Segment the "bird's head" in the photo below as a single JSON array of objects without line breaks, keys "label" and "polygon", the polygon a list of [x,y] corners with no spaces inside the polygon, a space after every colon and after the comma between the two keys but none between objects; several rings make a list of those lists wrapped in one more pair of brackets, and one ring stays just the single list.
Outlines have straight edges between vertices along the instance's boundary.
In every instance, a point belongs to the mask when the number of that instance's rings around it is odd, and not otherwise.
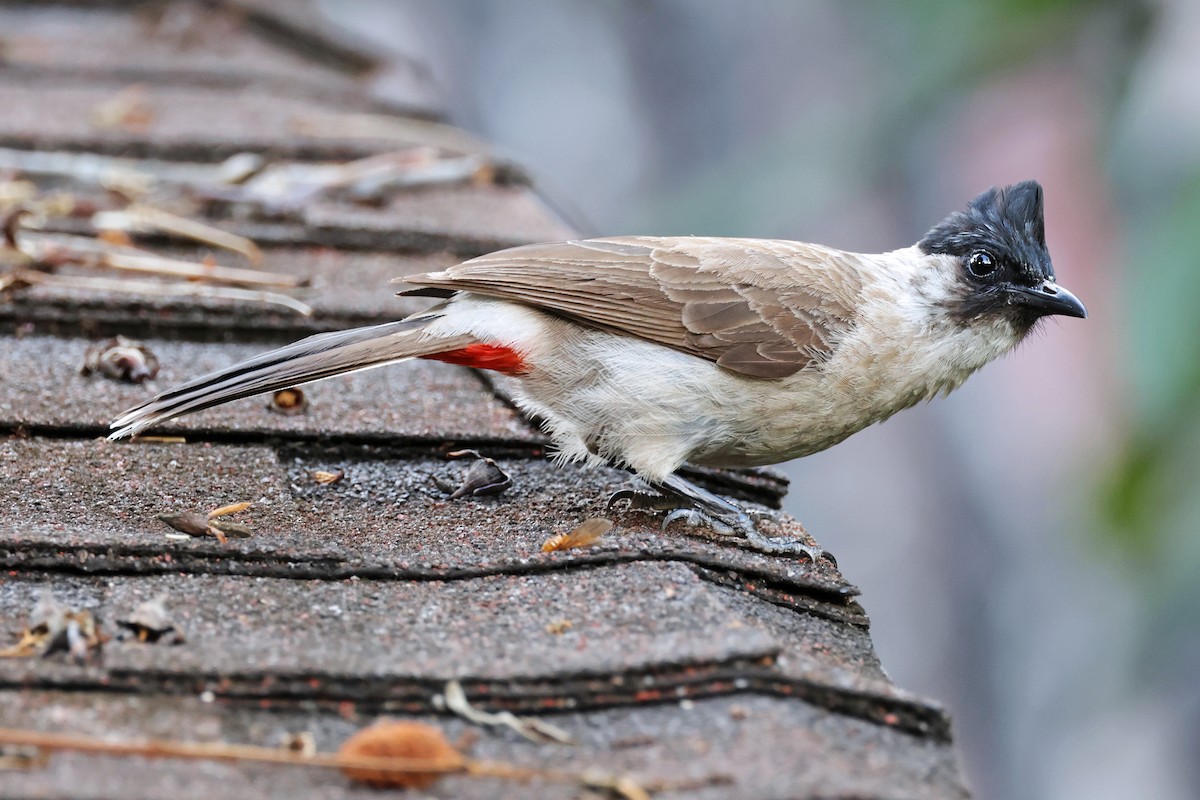
[{"label": "bird's head", "polygon": [[1029,331],[1040,318],[1051,314],[1084,318],[1088,313],[1078,297],[1057,284],[1045,240],[1042,187],[1035,181],[1025,181],[1006,187],[989,189],[970,202],[966,211],[955,212],[927,233],[917,245],[926,255],[949,255],[957,260],[958,277],[948,310],[964,323],[999,316],[1008,320],[1019,336]]}]

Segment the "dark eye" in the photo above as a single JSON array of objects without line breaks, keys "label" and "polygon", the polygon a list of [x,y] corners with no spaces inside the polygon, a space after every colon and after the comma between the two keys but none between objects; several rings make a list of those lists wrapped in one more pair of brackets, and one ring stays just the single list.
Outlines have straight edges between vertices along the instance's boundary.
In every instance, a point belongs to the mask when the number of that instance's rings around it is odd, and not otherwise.
[{"label": "dark eye", "polygon": [[985,251],[976,251],[970,255],[967,266],[971,275],[977,278],[985,278],[991,275],[996,271],[998,264],[995,258],[989,253]]}]

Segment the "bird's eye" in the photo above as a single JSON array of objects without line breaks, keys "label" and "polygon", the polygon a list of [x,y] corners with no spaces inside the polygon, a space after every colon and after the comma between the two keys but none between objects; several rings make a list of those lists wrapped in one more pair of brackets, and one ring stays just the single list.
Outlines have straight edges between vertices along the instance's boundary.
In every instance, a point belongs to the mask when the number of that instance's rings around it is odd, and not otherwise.
[{"label": "bird's eye", "polygon": [[972,276],[979,278],[985,278],[991,275],[996,271],[998,264],[995,258],[989,253],[985,251],[976,251],[970,255],[967,267]]}]

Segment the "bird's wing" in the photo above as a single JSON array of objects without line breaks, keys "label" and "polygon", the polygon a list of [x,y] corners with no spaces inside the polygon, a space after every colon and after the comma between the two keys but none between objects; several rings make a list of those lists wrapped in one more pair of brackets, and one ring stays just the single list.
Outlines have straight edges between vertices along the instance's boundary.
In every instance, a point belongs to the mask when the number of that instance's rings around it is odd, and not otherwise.
[{"label": "bird's wing", "polygon": [[472,259],[443,271],[407,277],[402,282],[428,288],[411,291],[415,294],[435,294],[458,290],[525,303],[595,327],[638,337],[713,361],[733,371],[753,377],[782,378],[829,357],[851,324],[862,286],[862,264],[855,256],[828,248],[786,241],[695,237],[622,237],[522,246]]}]

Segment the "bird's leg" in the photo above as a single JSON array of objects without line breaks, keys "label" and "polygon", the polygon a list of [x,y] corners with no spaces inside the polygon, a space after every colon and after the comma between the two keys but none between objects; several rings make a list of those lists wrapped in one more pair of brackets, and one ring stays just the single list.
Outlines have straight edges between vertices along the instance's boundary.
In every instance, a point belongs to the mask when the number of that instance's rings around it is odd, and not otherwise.
[{"label": "bird's leg", "polygon": [[633,508],[669,511],[661,526],[664,531],[673,521],[682,520],[690,527],[706,527],[721,535],[744,538],[753,549],[772,554],[804,552],[815,562],[821,556],[830,557],[825,551],[794,538],[775,538],[767,536],[758,530],[757,523],[763,519],[772,519],[767,512],[749,511],[734,503],[696,485],[676,474],[671,474],[661,481],[650,484],[659,494],[630,490],[617,491],[608,500],[609,507],[621,500],[629,500]]}]

